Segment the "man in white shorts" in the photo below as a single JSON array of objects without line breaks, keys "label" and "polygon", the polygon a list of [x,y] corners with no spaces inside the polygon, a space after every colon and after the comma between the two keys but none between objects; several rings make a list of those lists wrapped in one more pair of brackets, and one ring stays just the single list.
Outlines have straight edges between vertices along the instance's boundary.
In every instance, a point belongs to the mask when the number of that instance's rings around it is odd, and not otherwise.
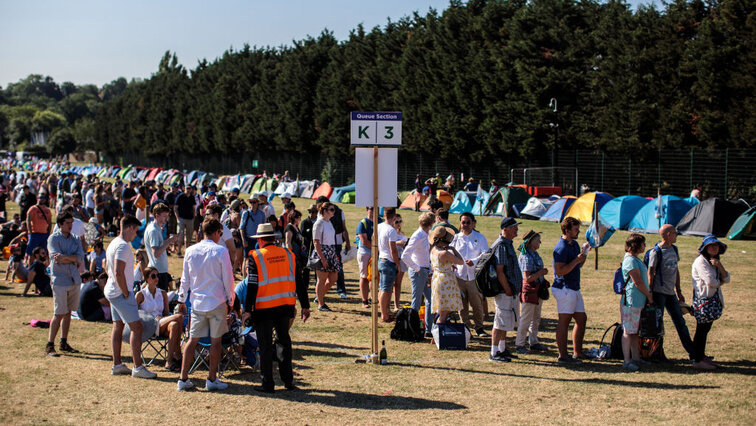
[{"label": "man in white shorts", "polygon": [[[580,363],[585,356],[582,350],[583,339],[587,320],[582,295],[580,291],[580,270],[586,259],[586,254],[582,251],[577,239],[580,232],[580,221],[572,217],[567,217],[561,222],[562,236],[553,251],[553,263],[555,278],[552,287],[552,293],[556,301],[558,314],[558,324],[556,334],[556,339],[559,353],[558,364],[569,364]],[[576,320],[572,335],[574,356],[568,356],[567,339],[569,325],[572,319]]]},{"label": "man in white shorts", "polygon": [[519,267],[518,256],[513,246],[513,239],[517,236],[519,223],[513,218],[507,217],[500,222],[501,234],[494,244],[497,248],[494,252],[494,263],[498,280],[504,292],[495,296],[494,300],[496,308],[492,334],[492,345],[489,360],[497,362],[508,362],[518,357],[506,349],[505,343],[507,331],[516,331],[519,314],[519,302],[518,295],[522,285],[522,274]]},{"label": "man in white shorts", "polygon": [[[370,302],[369,298],[370,284],[368,277],[368,266],[371,260],[372,252],[373,222],[371,218],[373,214],[373,207],[366,207],[366,217],[359,221],[356,229],[356,233],[359,238],[359,244],[357,258],[359,267],[360,281],[360,290],[362,298],[362,303],[364,308],[370,308]],[[379,217],[379,223],[381,222]]]},{"label": "man in white shorts", "polygon": [[183,349],[183,357],[181,375],[176,388],[180,391],[192,389],[194,385],[188,378],[189,369],[193,362],[195,349],[200,338],[211,337],[210,361],[208,377],[205,386],[206,390],[225,390],[228,385],[217,378],[217,370],[221,355],[221,337],[228,331],[227,316],[233,307],[234,289],[233,269],[228,251],[225,246],[219,244],[223,231],[222,224],[216,219],[208,217],[202,222],[202,231],[205,237],[202,241],[188,248],[185,253],[179,297],[179,302],[186,303],[187,297],[191,297],[190,337]]}]

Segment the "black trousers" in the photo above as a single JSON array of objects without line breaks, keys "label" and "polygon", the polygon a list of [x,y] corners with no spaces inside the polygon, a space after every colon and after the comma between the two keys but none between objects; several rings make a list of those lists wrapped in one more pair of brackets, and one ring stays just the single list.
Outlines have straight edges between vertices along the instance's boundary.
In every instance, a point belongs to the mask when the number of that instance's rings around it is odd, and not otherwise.
[{"label": "black trousers", "polygon": [[[263,388],[270,390],[274,389],[273,370],[273,359],[276,352],[276,343],[282,347],[282,359],[279,360],[279,372],[284,385],[293,385],[292,355],[292,344],[289,332],[289,325],[290,317],[283,315],[270,319],[256,320],[254,324],[258,339],[260,355],[260,366],[263,379],[262,384]],[[275,328],[277,336],[277,342],[273,342],[273,329]]]},{"label": "black trousers", "polygon": [[693,351],[694,349],[693,357],[696,362],[700,362],[704,358],[708,334],[712,327],[713,322],[708,323],[697,323],[697,325],[693,341]]}]

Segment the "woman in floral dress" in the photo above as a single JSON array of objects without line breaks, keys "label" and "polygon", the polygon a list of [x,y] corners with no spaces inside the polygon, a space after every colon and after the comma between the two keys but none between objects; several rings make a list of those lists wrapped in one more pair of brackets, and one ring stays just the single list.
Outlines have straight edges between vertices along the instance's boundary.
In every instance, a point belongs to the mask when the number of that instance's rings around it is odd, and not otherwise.
[{"label": "woman in floral dress", "polygon": [[448,228],[440,226],[430,231],[429,239],[431,246],[431,264],[433,268],[431,286],[432,291],[431,304],[431,310],[437,317],[436,323],[445,323],[448,316],[452,311],[460,311],[462,307],[461,293],[459,289],[454,271],[454,265],[461,265],[464,261],[455,248],[450,245],[455,233]]}]

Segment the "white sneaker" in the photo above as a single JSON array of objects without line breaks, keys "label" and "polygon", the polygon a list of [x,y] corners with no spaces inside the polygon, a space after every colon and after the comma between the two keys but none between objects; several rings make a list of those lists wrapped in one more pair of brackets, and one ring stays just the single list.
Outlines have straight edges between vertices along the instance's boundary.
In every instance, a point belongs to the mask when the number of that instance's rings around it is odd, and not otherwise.
[{"label": "white sneaker", "polygon": [[206,385],[205,387],[207,391],[216,390],[223,390],[227,388],[229,384],[220,381],[217,377],[216,380],[212,382],[206,379]]},{"label": "white sneaker", "polygon": [[122,363],[121,364],[115,365],[112,367],[111,372],[112,375],[123,375],[130,374],[132,370],[128,367]]},{"label": "white sneaker", "polygon": [[195,386],[192,381],[188,379],[184,381],[180,379],[178,380],[177,389],[179,391],[184,391],[189,390],[194,388]]},{"label": "white sneaker", "polygon": [[132,377],[150,379],[157,377],[157,374],[149,371],[142,365],[133,369],[132,370]]}]

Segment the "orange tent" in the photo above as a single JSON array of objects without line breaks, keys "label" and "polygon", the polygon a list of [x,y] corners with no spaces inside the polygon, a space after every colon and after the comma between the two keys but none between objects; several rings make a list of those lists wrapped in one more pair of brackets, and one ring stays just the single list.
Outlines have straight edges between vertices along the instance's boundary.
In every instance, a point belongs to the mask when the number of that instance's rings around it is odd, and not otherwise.
[{"label": "orange tent", "polygon": [[[415,210],[415,196],[416,192],[413,189],[405,198],[401,203],[399,207],[401,209],[406,209]],[[421,200],[421,206],[425,202],[428,197],[425,195],[421,195],[422,199]]]},{"label": "orange tent", "polygon": [[333,193],[333,189],[328,182],[324,182],[316,189],[312,196],[312,199],[316,199],[321,196],[324,196],[330,199],[330,197]]},{"label": "orange tent", "polygon": [[[443,208],[448,210],[453,202],[453,196],[448,192],[444,190],[437,190],[437,198],[443,202]],[[430,200],[429,196],[423,203],[420,208],[421,211],[430,211],[428,204]],[[413,206],[414,209],[414,203]]]}]

